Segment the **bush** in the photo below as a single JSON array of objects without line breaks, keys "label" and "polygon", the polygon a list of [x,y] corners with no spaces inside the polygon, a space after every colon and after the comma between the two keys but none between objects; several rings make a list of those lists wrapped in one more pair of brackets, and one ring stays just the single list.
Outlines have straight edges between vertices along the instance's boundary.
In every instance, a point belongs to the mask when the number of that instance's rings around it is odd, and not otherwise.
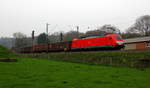
[{"label": "bush", "polygon": [[0,58],[11,58],[16,56],[16,54],[10,50],[2,46],[0,46]]}]

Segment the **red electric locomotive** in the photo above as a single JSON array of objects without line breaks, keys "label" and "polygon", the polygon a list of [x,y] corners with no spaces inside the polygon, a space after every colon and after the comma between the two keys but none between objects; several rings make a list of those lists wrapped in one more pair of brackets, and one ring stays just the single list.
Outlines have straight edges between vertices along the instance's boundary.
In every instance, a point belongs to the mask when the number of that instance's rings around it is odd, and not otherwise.
[{"label": "red electric locomotive", "polygon": [[72,44],[71,49],[74,50],[84,50],[88,49],[86,50],[97,49],[120,49],[124,47],[124,45],[123,40],[119,34],[109,34],[105,36],[96,36],[90,37],[79,39],[74,39],[72,42]]}]

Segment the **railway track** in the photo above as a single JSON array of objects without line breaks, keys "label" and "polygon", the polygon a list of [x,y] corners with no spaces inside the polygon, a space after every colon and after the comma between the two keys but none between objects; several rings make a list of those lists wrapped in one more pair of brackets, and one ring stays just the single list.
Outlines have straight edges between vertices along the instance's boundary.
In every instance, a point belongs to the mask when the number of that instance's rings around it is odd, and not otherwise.
[{"label": "railway track", "polygon": [[92,52],[90,53],[97,52],[144,52],[145,51],[150,52],[150,50],[92,50],[88,51],[70,51],[66,52],[62,51],[58,52],[47,52],[50,53],[83,53],[86,52],[84,53],[88,52]]}]

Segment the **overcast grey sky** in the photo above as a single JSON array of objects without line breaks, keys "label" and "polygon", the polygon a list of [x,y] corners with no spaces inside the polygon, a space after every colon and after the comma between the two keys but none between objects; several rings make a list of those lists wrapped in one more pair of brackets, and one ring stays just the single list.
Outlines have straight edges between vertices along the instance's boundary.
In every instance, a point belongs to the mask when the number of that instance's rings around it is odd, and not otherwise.
[{"label": "overcast grey sky", "polygon": [[47,22],[52,25],[49,26],[49,30],[53,30],[54,31],[50,33],[61,31],[62,31],[66,32],[71,30],[68,25],[78,25],[81,27],[79,31],[84,32],[91,29],[87,29],[88,25],[92,28],[97,28],[95,27],[101,26],[105,24],[110,24],[114,25],[119,28],[119,29],[124,30],[134,23],[135,19],[139,17],[139,16],[146,15],[146,14],[150,15],[150,0],[0,0],[0,27],[1,33],[0,31],[0,36],[4,36],[6,37],[11,36],[15,32],[22,32],[28,35],[29,36],[30,35],[32,30],[34,29],[37,36],[40,32],[45,32],[45,25]]}]

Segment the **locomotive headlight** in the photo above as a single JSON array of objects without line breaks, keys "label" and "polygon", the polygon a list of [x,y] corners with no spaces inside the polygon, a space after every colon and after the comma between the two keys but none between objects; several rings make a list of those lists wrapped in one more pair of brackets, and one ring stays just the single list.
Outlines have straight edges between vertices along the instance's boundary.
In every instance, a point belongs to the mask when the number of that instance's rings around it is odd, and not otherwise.
[{"label": "locomotive headlight", "polygon": [[118,41],[116,43],[119,45],[121,45],[125,42],[121,41]]}]

